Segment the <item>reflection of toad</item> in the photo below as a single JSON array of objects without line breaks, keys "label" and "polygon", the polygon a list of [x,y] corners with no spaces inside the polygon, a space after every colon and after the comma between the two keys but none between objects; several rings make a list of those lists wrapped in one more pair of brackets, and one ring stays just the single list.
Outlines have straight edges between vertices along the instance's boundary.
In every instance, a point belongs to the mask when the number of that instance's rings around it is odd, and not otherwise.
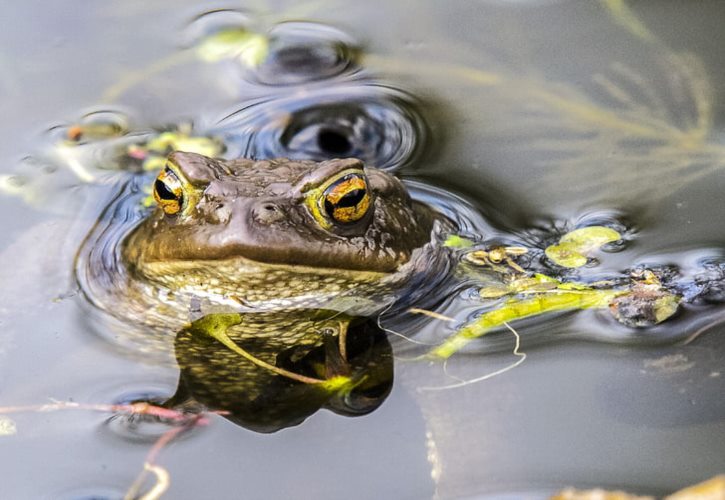
[{"label": "reflection of toad", "polygon": [[[177,392],[165,405],[188,407],[197,403],[206,408],[225,412],[226,418],[243,427],[260,432],[272,432],[298,424],[322,407],[343,415],[351,416],[367,414],[381,405],[391,390],[393,381],[393,365],[392,350],[385,333],[371,321],[349,320],[343,359],[338,341],[333,333],[340,321],[338,313],[319,311],[297,311],[286,313],[252,313],[241,315],[211,315],[198,320],[178,334],[175,341],[175,353],[181,371]],[[282,347],[278,343],[268,342],[267,333],[281,327],[295,333],[306,332],[320,341]],[[255,360],[246,358],[212,336],[224,335],[226,331],[235,332],[232,342]],[[263,360],[275,360],[274,370],[266,368]],[[229,322],[238,323],[233,330],[225,328]],[[328,382],[342,380],[337,384]]]}]

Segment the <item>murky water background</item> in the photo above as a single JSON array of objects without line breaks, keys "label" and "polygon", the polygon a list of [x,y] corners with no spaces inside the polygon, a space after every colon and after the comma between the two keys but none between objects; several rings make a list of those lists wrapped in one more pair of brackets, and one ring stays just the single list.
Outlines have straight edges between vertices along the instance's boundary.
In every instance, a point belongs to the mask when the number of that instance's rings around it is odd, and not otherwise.
[{"label": "murky water background", "polygon": [[[66,171],[47,173],[48,163],[22,160],[51,143],[53,126],[74,121],[86,111],[110,108],[128,113],[136,130],[188,120],[223,133],[230,142],[229,156],[247,153],[319,157],[319,128],[349,131],[347,143],[334,136],[326,143],[399,170],[405,178],[449,189],[470,199],[497,230],[518,232],[554,221],[574,222],[590,213],[617,212],[636,229],[636,238],[624,252],[608,254],[604,269],[612,272],[643,262],[690,264],[705,256],[722,256],[725,174],[724,113],[721,23],[725,10],[720,3],[635,2],[634,11],[644,25],[629,25],[610,16],[598,2],[395,2],[246,3],[245,23],[264,31],[286,20],[325,22],[276,26],[290,40],[321,38],[348,44],[350,53],[322,53],[320,71],[277,79],[285,58],[253,76],[231,65],[182,61],[135,80],[141,69],[178,54],[202,28],[188,23],[202,12],[229,5],[151,1],[108,4],[27,2],[8,8],[0,21],[0,54],[3,127],[0,136],[1,173],[25,175],[41,199],[0,196],[2,265],[0,271],[0,406],[66,401],[107,402],[174,393],[177,370],[134,357],[89,332],[73,280],[72,262],[76,249],[114,193],[114,171],[100,177],[109,183],[89,187]],[[636,348],[611,344],[558,341],[585,332],[602,332],[602,322],[590,313],[542,320],[535,337],[549,340],[523,344],[528,357],[517,369],[480,383],[449,391],[419,391],[446,382],[440,365],[398,362],[394,392],[378,411],[355,420],[320,411],[302,425],[271,435],[254,434],[219,417],[163,452],[158,461],[172,474],[168,498],[247,497],[357,498],[494,497],[505,492],[537,499],[567,484],[613,486],[644,492],[667,492],[725,470],[725,418],[722,325],[690,344]],[[122,496],[140,470],[151,443],[122,425],[107,425],[105,413],[67,412],[13,414],[18,433],[1,438],[2,498],[81,498]],[[489,355],[460,355],[447,367],[456,377],[473,378],[515,362],[511,347]],[[435,337],[443,327],[431,322],[419,338]],[[299,81],[313,79],[305,93],[299,93]],[[281,119],[279,109],[293,113],[291,123]],[[381,136],[375,123],[397,132]],[[693,326],[681,321],[667,328]]]}]

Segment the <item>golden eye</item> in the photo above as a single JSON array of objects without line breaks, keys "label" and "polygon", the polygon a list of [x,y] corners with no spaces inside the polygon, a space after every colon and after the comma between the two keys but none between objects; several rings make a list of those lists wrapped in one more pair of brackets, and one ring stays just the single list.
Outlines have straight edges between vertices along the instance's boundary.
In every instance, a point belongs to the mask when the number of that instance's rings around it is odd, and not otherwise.
[{"label": "golden eye", "polygon": [[370,206],[370,195],[365,177],[356,173],[350,173],[331,183],[324,191],[321,201],[321,207],[331,220],[341,224],[350,224],[358,221],[364,217]]},{"label": "golden eye", "polygon": [[174,172],[166,167],[158,176],[154,184],[153,195],[156,202],[163,210],[166,214],[171,215],[176,214],[182,210],[184,203],[184,195],[182,183]]}]

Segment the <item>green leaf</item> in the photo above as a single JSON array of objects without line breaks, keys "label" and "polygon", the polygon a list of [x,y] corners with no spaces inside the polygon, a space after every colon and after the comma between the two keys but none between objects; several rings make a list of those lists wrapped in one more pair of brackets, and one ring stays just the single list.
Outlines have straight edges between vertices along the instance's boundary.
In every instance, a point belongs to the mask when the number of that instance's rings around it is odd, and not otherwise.
[{"label": "green leaf", "polygon": [[604,226],[593,226],[577,229],[566,234],[561,237],[558,244],[552,245],[546,248],[545,253],[548,258],[556,264],[563,267],[572,268],[577,268],[583,266],[587,263],[589,254],[598,249],[605,244],[613,242],[621,239],[621,235],[615,230]]},{"label": "green leaf", "polygon": [[220,153],[222,148],[219,142],[212,138],[201,136],[191,136],[181,132],[166,131],[148,141],[146,145],[146,149],[154,152],[165,153],[170,150],[190,152],[212,157],[216,156]]},{"label": "green leaf", "polygon": [[453,234],[448,236],[442,245],[446,247],[457,248],[468,248],[473,246],[474,242],[458,235]]},{"label": "green leaf", "polygon": [[680,297],[673,294],[666,294],[655,301],[654,306],[655,320],[657,325],[675,314],[679,307],[680,301]]},{"label": "green leaf", "polygon": [[172,151],[179,151],[190,152],[212,157],[217,157],[222,153],[224,148],[222,143],[218,140],[210,137],[200,136],[192,136],[187,133],[178,131],[166,131],[148,140],[145,145],[134,145],[133,148],[136,153],[144,156],[143,165],[144,170],[149,171],[160,170],[166,164],[166,155]]},{"label": "green leaf", "polygon": [[266,36],[248,31],[242,28],[223,30],[204,38],[197,47],[197,52],[200,58],[208,62],[215,62],[224,59],[238,58],[247,67],[257,67],[266,59],[269,49],[269,41]]}]

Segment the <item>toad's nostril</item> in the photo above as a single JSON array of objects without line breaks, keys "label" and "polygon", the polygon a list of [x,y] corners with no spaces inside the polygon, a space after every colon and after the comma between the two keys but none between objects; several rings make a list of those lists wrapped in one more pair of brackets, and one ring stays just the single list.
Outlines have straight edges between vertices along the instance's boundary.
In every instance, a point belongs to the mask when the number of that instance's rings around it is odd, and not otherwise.
[{"label": "toad's nostril", "polygon": [[275,203],[269,202],[264,202],[257,207],[254,211],[254,218],[258,223],[265,224],[272,224],[280,221],[286,216]]}]

